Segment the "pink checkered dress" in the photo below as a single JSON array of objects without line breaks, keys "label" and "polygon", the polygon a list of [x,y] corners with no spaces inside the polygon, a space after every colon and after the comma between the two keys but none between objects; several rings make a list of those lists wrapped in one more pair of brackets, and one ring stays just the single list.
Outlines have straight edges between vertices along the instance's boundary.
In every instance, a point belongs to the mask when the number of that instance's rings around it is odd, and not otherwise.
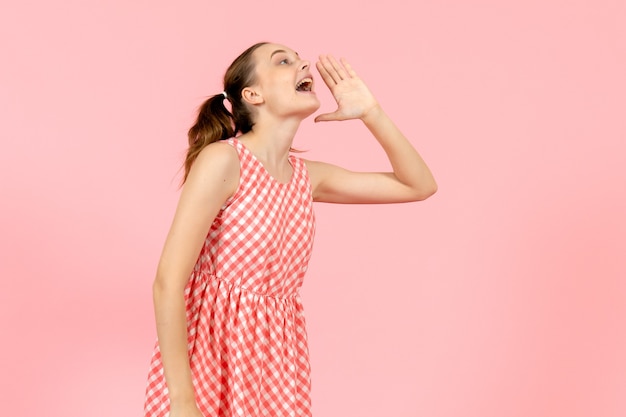
[{"label": "pink checkered dress", "polygon": [[[310,372],[305,321],[299,292],[311,253],[314,230],[314,217],[310,184],[305,164],[297,156],[289,156],[294,171],[290,182],[285,184],[276,181],[242,143],[233,138],[226,141],[238,151],[241,166],[239,188],[222,208],[211,227],[185,291],[188,326],[188,350],[198,406],[206,417],[237,416],[255,417],[310,416]],[[151,364],[146,393],[145,416],[162,417],[169,415],[169,402],[158,343]]]}]

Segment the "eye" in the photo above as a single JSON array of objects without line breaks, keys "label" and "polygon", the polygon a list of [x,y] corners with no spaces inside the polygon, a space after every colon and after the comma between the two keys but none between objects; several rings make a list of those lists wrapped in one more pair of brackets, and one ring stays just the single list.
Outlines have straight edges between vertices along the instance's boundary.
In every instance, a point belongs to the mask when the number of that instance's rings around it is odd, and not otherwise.
[{"label": "eye", "polygon": [[285,58],[279,61],[280,66],[281,65],[288,65],[289,63],[289,59]]}]

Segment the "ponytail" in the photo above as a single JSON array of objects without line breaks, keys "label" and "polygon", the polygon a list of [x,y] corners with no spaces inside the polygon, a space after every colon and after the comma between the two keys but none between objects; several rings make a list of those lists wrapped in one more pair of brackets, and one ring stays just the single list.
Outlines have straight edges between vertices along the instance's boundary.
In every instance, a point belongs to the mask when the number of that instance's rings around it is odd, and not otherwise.
[{"label": "ponytail", "polygon": [[[245,134],[251,130],[254,124],[252,110],[241,98],[241,94],[244,88],[255,83],[255,62],[253,58],[253,52],[267,42],[260,42],[250,47],[235,59],[226,72],[224,78],[224,92],[211,97],[200,106],[197,119],[194,125],[189,129],[188,134],[189,147],[184,164],[185,173],[182,183],[186,180],[192,165],[200,152],[211,143],[233,137],[239,133]],[[225,98],[229,100],[232,109],[232,113],[224,105]]]},{"label": "ponytail", "polygon": [[186,180],[192,165],[199,153],[208,145],[217,141],[227,139],[235,135],[235,131],[233,125],[233,116],[224,105],[225,95],[221,93],[208,99],[201,105],[196,122],[188,131],[188,138],[189,146],[184,164],[185,171],[183,180],[183,184]]}]

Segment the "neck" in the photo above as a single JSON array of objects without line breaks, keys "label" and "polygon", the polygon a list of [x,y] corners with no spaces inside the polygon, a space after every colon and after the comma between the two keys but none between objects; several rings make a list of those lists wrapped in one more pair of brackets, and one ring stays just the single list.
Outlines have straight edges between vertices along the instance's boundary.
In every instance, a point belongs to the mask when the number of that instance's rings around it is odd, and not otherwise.
[{"label": "neck", "polygon": [[279,168],[288,164],[289,149],[291,149],[294,138],[301,121],[300,119],[277,120],[264,118],[264,120],[256,122],[251,131],[241,136],[240,139],[255,155],[265,163],[274,167]]}]

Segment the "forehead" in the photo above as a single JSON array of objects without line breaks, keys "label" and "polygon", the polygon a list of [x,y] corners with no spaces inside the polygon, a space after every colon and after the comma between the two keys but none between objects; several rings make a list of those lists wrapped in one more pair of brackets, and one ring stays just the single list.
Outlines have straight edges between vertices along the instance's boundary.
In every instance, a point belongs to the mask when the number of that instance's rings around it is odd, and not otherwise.
[{"label": "forehead", "polygon": [[260,61],[266,61],[270,59],[275,52],[280,51],[284,51],[290,54],[297,55],[297,52],[290,48],[281,44],[277,44],[271,43],[269,44],[265,44],[256,49],[255,54],[256,58]]}]

